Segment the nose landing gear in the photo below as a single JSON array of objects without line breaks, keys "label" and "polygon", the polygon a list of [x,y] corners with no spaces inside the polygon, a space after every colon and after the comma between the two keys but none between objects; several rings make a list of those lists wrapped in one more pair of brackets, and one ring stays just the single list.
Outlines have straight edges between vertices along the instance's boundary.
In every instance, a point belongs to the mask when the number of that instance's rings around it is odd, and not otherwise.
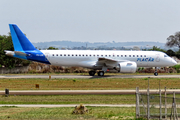
[{"label": "nose landing gear", "polygon": [[155,67],[155,70],[154,75],[157,76],[158,76],[157,69],[157,67]]}]

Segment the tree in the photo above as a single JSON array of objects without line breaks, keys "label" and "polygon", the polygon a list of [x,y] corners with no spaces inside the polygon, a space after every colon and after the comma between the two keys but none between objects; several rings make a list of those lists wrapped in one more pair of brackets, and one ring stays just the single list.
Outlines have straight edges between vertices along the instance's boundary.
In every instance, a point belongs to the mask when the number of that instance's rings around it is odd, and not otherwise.
[{"label": "tree", "polygon": [[156,46],[153,46],[153,48],[149,50],[157,51],[166,52],[165,50],[161,49]]},{"label": "tree", "polygon": [[137,46],[135,46],[134,45],[133,50],[139,50],[141,49]]},{"label": "tree", "polygon": [[14,51],[14,49],[11,36],[10,34],[10,32],[8,36],[4,35],[0,35],[0,67],[4,66],[8,68],[12,68],[16,66],[14,65],[18,65],[22,64],[20,65],[25,65],[25,64],[27,65],[31,62],[29,61],[20,59],[7,56],[5,54],[4,50],[7,50]]},{"label": "tree", "polygon": [[172,50],[170,49],[166,51],[166,54],[170,56],[175,56],[177,54]]},{"label": "tree", "polygon": [[48,48],[46,49],[50,50],[57,50],[59,49],[51,46]]},{"label": "tree", "polygon": [[170,35],[167,39],[166,46],[171,47],[173,47],[174,46],[179,48],[180,50],[180,30],[178,33],[177,31],[174,35]]}]

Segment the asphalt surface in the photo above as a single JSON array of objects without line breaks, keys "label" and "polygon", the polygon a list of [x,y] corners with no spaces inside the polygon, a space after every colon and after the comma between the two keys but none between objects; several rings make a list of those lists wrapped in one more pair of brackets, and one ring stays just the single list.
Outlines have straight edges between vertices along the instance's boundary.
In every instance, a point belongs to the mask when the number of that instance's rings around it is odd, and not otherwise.
[{"label": "asphalt surface", "polygon": [[[9,95],[135,95],[136,91],[134,90],[18,90],[20,91],[9,90]],[[180,89],[171,90],[173,89],[169,90],[167,90],[166,94],[172,94],[174,91],[176,94],[180,94]],[[150,90],[150,94],[159,94],[159,90]],[[147,92],[147,90],[140,90],[139,92],[143,94],[146,94]],[[4,91],[0,91],[0,95],[5,95],[5,89]],[[163,89],[161,93],[164,94],[164,93]]]},{"label": "asphalt surface", "polygon": [[[82,75],[51,75],[51,77],[52,79],[57,78],[73,78],[71,79],[76,78],[85,78],[89,79],[98,78],[148,78],[146,77],[155,78],[180,78],[180,75],[160,75],[156,76],[152,75],[106,75],[102,77],[98,76],[94,76]],[[9,78],[7,79],[12,78],[49,78],[49,75],[0,75],[0,78]]]}]

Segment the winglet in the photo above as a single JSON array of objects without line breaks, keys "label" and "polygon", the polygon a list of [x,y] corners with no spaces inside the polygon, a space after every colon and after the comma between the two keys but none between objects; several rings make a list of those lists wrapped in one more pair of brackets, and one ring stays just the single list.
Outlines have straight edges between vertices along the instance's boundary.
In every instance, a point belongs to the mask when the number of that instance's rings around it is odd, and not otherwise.
[{"label": "winglet", "polygon": [[33,50],[37,50],[28,39],[24,34],[18,27],[17,25],[13,24],[9,24],[10,29],[13,43],[14,47],[14,50],[17,51],[26,51]]}]

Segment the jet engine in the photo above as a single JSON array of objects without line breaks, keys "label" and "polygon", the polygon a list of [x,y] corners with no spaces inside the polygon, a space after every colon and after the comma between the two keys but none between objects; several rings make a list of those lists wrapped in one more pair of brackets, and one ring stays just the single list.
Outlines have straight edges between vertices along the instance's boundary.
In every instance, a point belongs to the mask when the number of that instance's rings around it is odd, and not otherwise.
[{"label": "jet engine", "polygon": [[137,66],[136,62],[122,62],[118,64],[117,67],[115,67],[116,70],[121,73],[135,73],[137,68]]}]

